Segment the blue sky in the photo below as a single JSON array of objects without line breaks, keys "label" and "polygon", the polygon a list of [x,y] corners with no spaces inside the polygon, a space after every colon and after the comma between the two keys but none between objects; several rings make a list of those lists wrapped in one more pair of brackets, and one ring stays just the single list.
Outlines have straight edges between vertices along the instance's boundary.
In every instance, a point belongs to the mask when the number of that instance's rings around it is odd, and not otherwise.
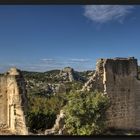
[{"label": "blue sky", "polygon": [[26,5],[15,6],[11,5],[1,5],[0,8],[0,71],[2,72],[6,70],[10,67],[16,66],[18,68],[23,70],[36,71],[45,71],[53,69],[61,69],[66,66],[70,66],[79,71],[95,69],[96,59],[101,58],[126,57],[133,56],[140,60],[140,6],[118,5],[111,6],[107,5],[86,6],[82,5],[64,5],[60,6],[52,5],[36,5],[32,6]]}]

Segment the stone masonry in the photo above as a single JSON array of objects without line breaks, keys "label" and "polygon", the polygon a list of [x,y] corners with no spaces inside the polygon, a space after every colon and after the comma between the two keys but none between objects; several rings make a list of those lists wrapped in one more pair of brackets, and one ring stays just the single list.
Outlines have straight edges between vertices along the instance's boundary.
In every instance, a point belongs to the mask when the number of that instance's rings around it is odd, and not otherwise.
[{"label": "stone masonry", "polygon": [[25,116],[26,112],[27,101],[26,96],[26,91],[24,78],[22,76],[20,71],[15,68],[11,68],[8,72],[1,76],[0,77],[0,129],[3,130],[3,129],[8,130],[13,134],[18,135],[27,135],[28,133],[26,126]]},{"label": "stone masonry", "polygon": [[86,90],[91,91],[97,90],[100,92],[102,92],[107,95],[110,99],[111,105],[107,112],[107,125],[111,128],[127,130],[136,130],[140,129],[140,82],[138,79],[138,68],[137,61],[138,60],[133,57],[129,57],[131,58],[124,58],[104,59],[100,59],[97,61],[96,70],[95,74],[94,74],[84,86],[82,90]]}]

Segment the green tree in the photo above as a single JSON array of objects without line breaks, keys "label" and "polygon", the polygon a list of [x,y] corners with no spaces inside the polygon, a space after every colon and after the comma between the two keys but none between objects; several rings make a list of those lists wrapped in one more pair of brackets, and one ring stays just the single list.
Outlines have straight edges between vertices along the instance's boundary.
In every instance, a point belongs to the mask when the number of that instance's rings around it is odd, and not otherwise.
[{"label": "green tree", "polygon": [[105,113],[107,109],[109,106],[109,101],[107,97],[104,94],[96,92],[91,92],[83,93],[75,92],[77,93],[73,93],[69,94],[69,100],[68,104],[64,107],[64,111],[66,115],[65,122],[66,132],[70,135],[91,135],[98,134],[102,133],[105,128]]},{"label": "green tree", "polygon": [[29,130],[32,132],[37,133],[40,129],[40,131],[44,131],[45,129],[53,127],[54,122],[55,124],[56,114],[53,112],[45,112],[47,113],[41,112],[31,112],[33,113],[28,113],[27,122],[28,122]]},{"label": "green tree", "polygon": [[30,131],[34,133],[37,133],[39,131],[45,131],[43,130],[52,128],[55,122],[57,115],[60,111],[60,110],[66,103],[65,94],[59,94],[54,96],[53,96],[49,98],[40,97],[36,96],[28,95],[28,107],[27,120],[27,124],[29,128],[29,132]]}]

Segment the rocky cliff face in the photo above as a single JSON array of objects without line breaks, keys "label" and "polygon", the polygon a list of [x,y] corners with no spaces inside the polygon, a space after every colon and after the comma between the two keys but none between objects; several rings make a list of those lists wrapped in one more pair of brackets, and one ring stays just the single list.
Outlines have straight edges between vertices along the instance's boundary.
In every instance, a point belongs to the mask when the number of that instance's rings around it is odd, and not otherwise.
[{"label": "rocky cliff face", "polygon": [[72,68],[70,67],[66,67],[60,71],[59,77],[61,77],[62,81],[73,82],[73,81],[77,81],[84,82],[86,78],[81,76],[79,73]]},{"label": "rocky cliff face", "polygon": [[60,71],[60,78],[61,76],[63,80],[66,81],[70,81],[71,82],[75,80],[74,71],[73,69],[69,67],[65,67],[64,69]]}]

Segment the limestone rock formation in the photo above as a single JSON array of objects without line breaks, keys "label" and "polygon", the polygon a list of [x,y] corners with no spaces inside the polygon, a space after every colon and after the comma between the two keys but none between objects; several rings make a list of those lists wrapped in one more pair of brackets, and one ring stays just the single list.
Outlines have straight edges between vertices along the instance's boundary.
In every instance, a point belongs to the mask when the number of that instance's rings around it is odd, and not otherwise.
[{"label": "limestone rock formation", "polygon": [[63,110],[61,110],[59,115],[57,115],[57,118],[54,125],[52,129],[49,129],[45,130],[45,135],[62,135],[64,131],[65,126],[64,123],[65,115]]},{"label": "limestone rock formation", "polygon": [[70,81],[70,82],[74,81],[75,77],[74,79],[74,70],[73,69],[69,67],[65,67],[64,69],[60,71],[60,75],[63,79],[64,80]]},{"label": "limestone rock formation", "polygon": [[111,104],[110,108],[108,110],[106,115],[107,119],[107,125],[112,128],[123,129],[127,130],[132,129],[132,130],[139,129],[140,129],[140,82],[138,79],[138,68],[137,61],[138,60],[133,57],[129,57],[131,58],[123,58],[105,59],[101,59],[97,61],[96,72],[84,86],[82,90],[90,90],[92,91],[97,90],[104,93],[110,98]]},{"label": "limestone rock formation", "polygon": [[28,130],[27,130],[25,117],[27,105],[26,93],[26,89],[25,87],[26,85],[23,77],[22,76],[21,72],[15,68],[11,68],[9,71],[2,76],[0,76],[0,128],[3,130],[8,130],[13,134],[23,135],[27,135],[28,134]]},{"label": "limestone rock formation", "polygon": [[66,81],[70,82],[77,81],[84,82],[85,80],[85,78],[81,76],[80,75],[79,73],[72,68],[70,67],[66,67],[60,71],[59,77],[61,77],[62,81]]}]

